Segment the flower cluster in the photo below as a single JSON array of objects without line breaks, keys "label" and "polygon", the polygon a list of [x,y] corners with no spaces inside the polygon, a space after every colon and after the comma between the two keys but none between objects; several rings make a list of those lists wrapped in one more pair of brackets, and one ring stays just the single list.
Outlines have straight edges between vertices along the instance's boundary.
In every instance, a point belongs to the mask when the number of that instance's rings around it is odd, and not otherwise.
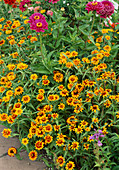
[{"label": "flower cluster", "polygon": [[96,11],[96,13],[100,15],[101,18],[106,18],[111,16],[114,12],[114,6],[112,2],[108,1],[103,0],[105,1],[99,2],[95,1],[89,2],[88,3],[86,6],[86,11],[87,9],[89,14],[90,11]]},{"label": "flower cluster", "polygon": [[104,9],[104,7],[102,3],[95,1],[91,1],[93,2],[88,2],[88,4],[86,6],[86,10],[88,10],[88,14],[90,11],[96,11],[97,12]]},{"label": "flower cluster", "polygon": [[13,5],[16,1],[17,0],[4,0],[5,4]]},{"label": "flower cluster", "polygon": [[45,29],[48,29],[48,22],[47,24],[45,17],[41,14],[39,13],[35,13],[31,15],[29,19],[28,23],[30,23],[30,29],[35,30],[37,31],[35,32],[45,32]]},{"label": "flower cluster", "polygon": [[20,3],[19,8],[22,12],[26,10],[31,4],[31,1],[29,0],[22,0]]},{"label": "flower cluster", "polygon": [[[7,154],[11,157],[18,157],[21,150],[27,150],[29,159],[33,161],[38,160],[43,158],[44,163],[47,158],[43,154],[50,156],[52,161],[47,165],[53,168],[71,170],[86,169],[95,169],[95,164],[99,164],[102,169],[109,168],[113,169],[113,164],[110,163],[112,159],[112,155],[118,148],[118,138],[117,134],[118,130],[119,112],[119,95],[118,88],[119,84],[118,65],[118,47],[117,38],[119,34],[117,24],[107,27],[99,21],[99,17],[95,18],[95,22],[90,20],[90,15],[92,16],[102,11],[99,15],[104,17],[110,16],[112,12],[111,4],[105,1],[100,2],[94,1],[87,4],[87,8],[88,12],[95,11],[90,14],[80,11],[80,17],[78,11],[79,0],[65,4],[66,1],[44,1],[36,2],[30,6],[31,2],[28,0],[23,0],[21,3],[22,14],[26,13],[26,16],[16,14],[17,17],[8,20],[1,16],[0,21],[0,47],[2,47],[0,53],[0,123],[6,126],[1,134],[6,138],[12,137],[17,135],[21,144],[19,148],[10,147]],[[115,167],[118,157],[113,155],[115,161],[114,165]],[[81,5],[85,8],[86,2],[82,1]],[[97,22],[99,22],[99,27],[95,30]],[[110,152],[106,151],[105,148],[109,148]],[[81,22],[78,26],[77,19]],[[52,3],[56,3],[54,8]],[[36,7],[36,3],[41,5]],[[28,8],[28,12],[23,12]],[[13,12],[19,11],[19,8]],[[106,11],[104,15],[104,7]],[[103,160],[106,160],[105,165]]]},{"label": "flower cluster", "polygon": [[[99,139],[99,137],[104,137],[102,130],[97,130],[99,131],[94,134],[95,135],[90,136],[90,140],[94,139],[92,140],[96,139],[98,143],[98,144],[96,145],[101,146],[103,145]],[[94,130],[96,131],[95,128]]]}]

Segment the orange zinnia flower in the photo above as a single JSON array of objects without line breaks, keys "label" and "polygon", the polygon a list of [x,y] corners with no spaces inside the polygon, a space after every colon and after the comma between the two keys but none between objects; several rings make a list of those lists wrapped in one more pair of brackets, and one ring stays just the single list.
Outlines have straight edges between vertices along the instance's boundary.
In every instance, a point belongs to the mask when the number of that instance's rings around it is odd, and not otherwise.
[{"label": "orange zinnia flower", "polygon": [[8,149],[8,154],[10,157],[14,157],[14,154],[18,153],[17,152],[16,148],[14,147],[12,147]]},{"label": "orange zinnia flower", "polygon": [[37,159],[37,155],[38,155],[36,151],[34,150],[32,150],[29,154],[29,159],[33,161]]},{"label": "orange zinnia flower", "polygon": [[8,138],[10,135],[11,137],[11,131],[12,133],[11,129],[5,129],[1,132],[3,133],[3,137]]}]

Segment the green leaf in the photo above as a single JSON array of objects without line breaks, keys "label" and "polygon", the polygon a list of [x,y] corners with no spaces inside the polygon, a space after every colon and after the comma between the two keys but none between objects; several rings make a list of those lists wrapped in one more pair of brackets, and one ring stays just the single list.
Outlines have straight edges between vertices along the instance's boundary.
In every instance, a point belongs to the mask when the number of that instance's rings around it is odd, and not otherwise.
[{"label": "green leaf", "polygon": [[75,17],[78,18],[79,16],[79,11],[73,8],[75,13]]},{"label": "green leaf", "polygon": [[48,60],[50,60],[51,57],[55,51],[52,51],[48,54],[47,55]]},{"label": "green leaf", "polygon": [[99,163],[95,162],[95,166],[93,167],[100,167],[101,165]]},{"label": "green leaf", "polygon": [[18,136],[20,135],[18,134],[12,134],[11,137]]},{"label": "green leaf", "polygon": [[94,40],[92,36],[88,36],[89,40],[95,45],[95,44]]},{"label": "green leaf", "polygon": [[112,50],[117,50],[118,52],[119,46],[119,45],[116,45],[112,47]]},{"label": "green leaf", "polygon": [[88,36],[90,34],[88,32],[84,30],[86,28],[90,26],[88,25],[83,25],[85,26],[80,26],[79,29],[83,34]]},{"label": "green leaf", "polygon": [[44,43],[42,47],[43,56],[45,56],[46,58],[47,53]]},{"label": "green leaf", "polygon": [[38,157],[38,160],[40,160],[43,155],[41,153]]},{"label": "green leaf", "polygon": [[16,155],[15,153],[15,155],[18,160],[22,160],[23,158],[23,156],[22,158],[18,152]]},{"label": "green leaf", "polygon": [[41,51],[39,51],[37,52],[29,55],[32,56],[37,56],[41,55]]},{"label": "green leaf", "polygon": [[32,104],[30,103],[26,104],[34,110],[36,110]]},{"label": "green leaf", "polygon": [[116,165],[113,169],[112,167],[112,170],[118,170],[119,169],[119,165],[117,167]]},{"label": "green leaf", "polygon": [[46,165],[46,166],[51,167],[51,166],[48,161],[47,159],[43,158],[42,159]]},{"label": "green leaf", "polygon": [[34,64],[36,65],[31,65],[31,70],[32,68],[33,72],[44,74],[50,74],[50,72],[44,65],[38,64]]}]

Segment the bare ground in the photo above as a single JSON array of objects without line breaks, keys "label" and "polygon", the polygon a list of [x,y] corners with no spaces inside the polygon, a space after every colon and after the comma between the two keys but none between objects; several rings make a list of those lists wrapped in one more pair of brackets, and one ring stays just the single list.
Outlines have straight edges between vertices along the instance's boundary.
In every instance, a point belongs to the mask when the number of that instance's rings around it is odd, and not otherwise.
[{"label": "bare ground", "polygon": [[[1,158],[0,159],[0,170],[45,170],[47,169],[44,163],[45,162],[41,162],[33,161],[29,160],[28,155],[29,154],[25,151],[20,154],[23,159],[21,160],[19,160],[15,157],[9,157],[8,155]],[[7,152],[10,147],[14,147],[18,148],[20,146],[20,142],[19,141],[16,137],[7,139],[3,137],[1,132],[2,132],[5,127],[1,125],[0,126],[0,156]]]}]

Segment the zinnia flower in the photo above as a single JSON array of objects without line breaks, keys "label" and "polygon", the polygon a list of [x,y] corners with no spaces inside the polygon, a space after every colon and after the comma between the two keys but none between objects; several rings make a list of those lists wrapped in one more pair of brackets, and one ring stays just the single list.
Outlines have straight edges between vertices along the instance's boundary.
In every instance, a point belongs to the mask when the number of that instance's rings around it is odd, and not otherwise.
[{"label": "zinnia flower", "polygon": [[16,0],[4,0],[5,4],[13,5],[14,4]]},{"label": "zinnia flower", "polygon": [[1,40],[0,41],[0,46],[2,46],[5,42],[5,40],[3,39]]},{"label": "zinnia flower", "polygon": [[17,153],[17,149],[14,147],[12,147],[8,149],[8,155],[11,157],[15,157],[13,156]]},{"label": "zinnia flower", "polygon": [[34,8],[34,12],[38,12],[40,7],[41,6],[38,6]]},{"label": "zinnia flower", "polygon": [[46,14],[52,16],[53,16],[53,12],[50,10],[48,10]]},{"label": "zinnia flower", "polygon": [[58,2],[60,0],[49,0],[49,4],[50,3],[52,2],[53,4]]},{"label": "zinnia flower", "polygon": [[114,12],[114,6],[112,2],[108,1],[102,1],[101,3],[103,4],[104,8],[101,10],[97,11],[97,14],[101,14],[100,17],[102,18],[106,18],[111,16]]},{"label": "zinnia flower", "polygon": [[11,131],[12,133],[11,129],[5,129],[1,132],[3,133],[3,137],[8,138],[10,135],[11,137]]},{"label": "zinnia flower", "polygon": [[100,2],[94,1],[90,2],[87,3],[89,4],[87,4],[85,9],[88,10],[88,14],[90,11],[96,11],[94,10],[99,11],[104,9],[104,5]]},{"label": "zinnia flower", "polygon": [[29,7],[31,5],[31,1],[27,0],[22,0],[20,3],[19,8],[22,12],[26,10],[28,6]]},{"label": "zinnia flower", "polygon": [[64,157],[60,156],[56,159],[58,160],[56,160],[60,167],[62,167],[65,162],[65,161]]},{"label": "zinnia flower", "polygon": [[44,28],[45,29],[48,29],[48,24],[45,19],[45,17],[41,14],[39,13],[35,13],[31,15],[28,22],[30,23],[30,29],[35,30],[37,31],[35,32],[45,32]]},{"label": "zinnia flower", "polygon": [[74,162],[70,161],[66,164],[66,168],[65,166],[66,170],[73,170],[75,166]]},{"label": "zinnia flower", "polygon": [[37,159],[38,154],[35,150],[31,150],[33,151],[30,151],[29,155],[29,159],[33,161]]}]

